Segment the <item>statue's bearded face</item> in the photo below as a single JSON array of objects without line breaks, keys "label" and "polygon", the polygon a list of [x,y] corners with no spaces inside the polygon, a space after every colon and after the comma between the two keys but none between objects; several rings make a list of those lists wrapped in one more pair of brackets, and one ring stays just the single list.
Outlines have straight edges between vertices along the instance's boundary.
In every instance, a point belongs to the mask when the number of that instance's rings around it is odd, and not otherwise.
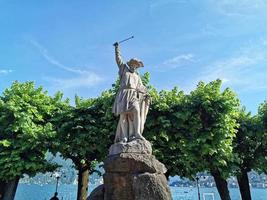
[{"label": "statue's bearded face", "polygon": [[132,63],[130,63],[127,65],[131,68],[136,69],[140,67],[138,64]]},{"label": "statue's bearded face", "polygon": [[137,59],[132,59],[128,61],[127,64],[130,68],[135,69],[139,68],[140,67],[144,67],[142,61],[141,61]]}]

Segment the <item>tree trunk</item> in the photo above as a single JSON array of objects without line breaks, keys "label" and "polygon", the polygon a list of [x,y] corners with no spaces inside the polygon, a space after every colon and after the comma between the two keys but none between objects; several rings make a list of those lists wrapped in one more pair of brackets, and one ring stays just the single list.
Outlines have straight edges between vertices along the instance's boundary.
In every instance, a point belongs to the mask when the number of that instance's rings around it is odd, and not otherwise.
[{"label": "tree trunk", "polygon": [[0,200],[3,200],[4,194],[6,183],[5,181],[0,181]]},{"label": "tree trunk", "polygon": [[16,177],[14,180],[7,182],[5,186],[3,200],[14,200],[18,184],[20,177]]},{"label": "tree trunk", "polygon": [[226,179],[222,177],[220,172],[217,170],[213,171],[211,173],[214,178],[216,185],[218,191],[220,196],[221,200],[231,200]]},{"label": "tree trunk", "polygon": [[77,200],[86,200],[88,192],[89,173],[89,171],[87,167],[88,166],[83,166],[79,168],[78,177],[78,187],[77,196]]},{"label": "tree trunk", "polygon": [[246,171],[241,171],[241,174],[237,176],[238,184],[239,184],[239,188],[242,199],[243,200],[251,200],[251,196],[249,184],[248,176]]}]

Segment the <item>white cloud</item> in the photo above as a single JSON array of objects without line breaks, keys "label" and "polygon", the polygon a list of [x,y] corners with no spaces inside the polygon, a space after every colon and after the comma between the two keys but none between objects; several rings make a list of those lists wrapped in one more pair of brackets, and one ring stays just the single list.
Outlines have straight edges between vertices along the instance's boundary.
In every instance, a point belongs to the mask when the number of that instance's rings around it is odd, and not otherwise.
[{"label": "white cloud", "polygon": [[[203,72],[201,74],[195,81],[195,83],[201,80],[208,82],[214,80],[218,78],[221,79],[226,86],[237,87],[241,90],[259,90],[266,89],[267,87],[266,81],[267,77],[267,68],[262,64],[267,62],[267,53],[260,48],[248,47],[243,49],[243,51],[239,52],[237,55],[230,57],[218,60],[213,62],[204,68]],[[264,45],[261,42],[260,46]]]},{"label": "white cloud", "polygon": [[104,80],[103,79],[103,78],[96,74],[92,72],[90,73],[86,73],[77,77],[64,79],[48,78],[44,78],[53,84],[55,86],[53,87],[59,88],[63,90],[68,89],[78,88],[82,87],[89,88],[94,86]]},{"label": "white cloud", "polygon": [[79,74],[83,74],[88,72],[87,71],[74,68],[69,67],[61,63],[50,55],[47,50],[47,49],[42,46],[41,44],[34,40],[30,40],[30,43],[38,49],[41,54],[49,63],[62,69],[66,71],[75,73]]},{"label": "white cloud", "polygon": [[231,16],[250,17],[261,14],[266,14],[267,5],[267,1],[265,0],[219,0],[209,0],[211,4],[212,5],[216,7],[221,14],[231,17]]},{"label": "white cloud", "polygon": [[193,59],[194,55],[190,54],[183,54],[176,56],[163,62],[164,65],[168,65],[171,67],[177,68],[175,67],[179,66],[185,62],[189,61],[193,61]]},{"label": "white cloud", "polygon": [[70,67],[63,64],[51,56],[46,48],[44,48],[41,44],[34,40],[30,40],[30,43],[35,47],[36,47],[41,54],[44,58],[46,60],[51,64],[59,68],[71,73],[76,74],[74,77],[64,79],[60,78],[50,77],[45,77],[44,79],[52,83],[54,88],[61,89],[71,89],[83,87],[88,88],[88,87],[92,87],[100,83],[103,79],[102,77],[94,72],[77,68]]},{"label": "white cloud", "polygon": [[156,66],[157,70],[160,71],[165,71],[178,68],[179,67],[183,67],[190,63],[195,61],[194,58],[195,56],[193,54],[187,53],[189,54],[181,54],[171,58],[164,61],[158,66]]},{"label": "white cloud", "polygon": [[10,73],[14,71],[9,69],[8,70],[6,69],[3,69],[1,70],[0,68],[0,75],[5,75]]}]

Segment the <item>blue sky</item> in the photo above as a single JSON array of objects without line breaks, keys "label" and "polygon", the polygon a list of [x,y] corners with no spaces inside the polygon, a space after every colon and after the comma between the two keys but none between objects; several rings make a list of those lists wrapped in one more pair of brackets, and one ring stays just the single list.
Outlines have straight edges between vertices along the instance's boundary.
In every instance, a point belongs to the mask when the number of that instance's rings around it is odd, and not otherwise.
[{"label": "blue sky", "polygon": [[202,80],[207,82],[219,78],[223,80],[223,87],[230,87],[234,89],[247,109],[255,113],[259,104],[267,98],[267,11],[267,2],[263,0],[123,0],[77,0],[73,1],[53,0],[40,1],[28,0],[24,1],[14,0],[0,0],[0,92],[10,86],[13,80],[25,81],[32,80],[38,85],[42,85],[52,94],[58,90],[63,91],[66,96],[73,98],[75,94],[85,98],[99,95],[105,89],[110,88],[117,75],[117,69],[114,59],[114,50],[112,44],[116,41],[134,35],[134,39],[122,44],[121,49],[125,60],[136,57],[144,61],[145,67],[140,73],[148,71],[151,75],[151,82],[159,89],[170,89],[176,86],[188,93],[195,88],[198,81]]}]

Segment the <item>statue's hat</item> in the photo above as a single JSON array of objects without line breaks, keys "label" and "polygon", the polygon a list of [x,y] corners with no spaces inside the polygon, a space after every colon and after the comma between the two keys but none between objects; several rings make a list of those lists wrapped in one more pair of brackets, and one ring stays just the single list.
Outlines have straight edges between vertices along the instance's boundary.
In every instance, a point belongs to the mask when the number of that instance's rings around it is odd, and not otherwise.
[{"label": "statue's hat", "polygon": [[129,60],[128,63],[131,64],[131,63],[134,64],[138,65],[138,67],[144,67],[144,65],[142,61],[136,58],[133,58]]}]

